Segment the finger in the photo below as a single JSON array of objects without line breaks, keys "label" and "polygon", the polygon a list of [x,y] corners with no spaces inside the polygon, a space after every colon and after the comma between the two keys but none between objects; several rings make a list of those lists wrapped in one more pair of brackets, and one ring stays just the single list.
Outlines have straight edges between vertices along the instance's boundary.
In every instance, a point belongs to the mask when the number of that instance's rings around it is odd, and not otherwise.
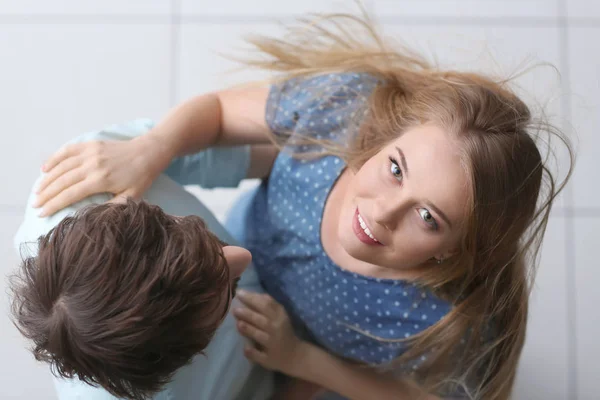
[{"label": "finger", "polygon": [[64,174],[60,176],[41,192],[39,194],[33,206],[36,207],[42,207],[42,206],[65,190],[72,186],[77,184],[85,179],[85,173],[79,168],[77,169],[68,171]]},{"label": "finger", "polygon": [[245,346],[244,351],[245,356],[250,360],[256,363],[263,365],[265,364],[268,358],[267,354],[266,354],[251,346]]},{"label": "finger", "polygon": [[38,187],[36,191],[39,195],[42,192],[57,179],[66,173],[77,168],[81,163],[81,159],[77,157],[70,157],[64,160],[44,176]]},{"label": "finger", "polygon": [[142,198],[144,191],[139,189],[140,188],[131,188],[119,194],[119,196],[126,198],[131,198],[135,200],[139,200]]},{"label": "finger", "polygon": [[119,204],[124,204],[127,202],[128,196],[121,194],[117,195],[116,194],[113,198],[108,201],[108,203]]},{"label": "finger", "polygon": [[268,343],[270,338],[269,334],[247,323],[242,321],[238,321],[236,325],[237,325],[238,331],[244,336],[254,341],[258,344],[266,347]]},{"label": "finger", "polygon": [[40,217],[44,217],[52,215],[58,211],[83,199],[91,195],[96,193],[93,189],[92,185],[88,180],[83,180],[61,192],[55,197],[48,201],[39,214]]},{"label": "finger", "polygon": [[278,303],[276,303],[274,299],[268,295],[250,292],[243,290],[238,290],[237,293],[237,297],[243,304],[252,309],[268,316],[272,314],[276,307]]},{"label": "finger", "polygon": [[239,320],[246,322],[264,331],[268,330],[269,325],[269,321],[266,316],[255,311],[249,308],[242,307],[238,307],[233,310],[234,316]]},{"label": "finger", "polygon": [[48,172],[64,160],[76,154],[80,153],[83,143],[78,143],[65,146],[61,148],[50,157],[42,166],[42,172]]}]

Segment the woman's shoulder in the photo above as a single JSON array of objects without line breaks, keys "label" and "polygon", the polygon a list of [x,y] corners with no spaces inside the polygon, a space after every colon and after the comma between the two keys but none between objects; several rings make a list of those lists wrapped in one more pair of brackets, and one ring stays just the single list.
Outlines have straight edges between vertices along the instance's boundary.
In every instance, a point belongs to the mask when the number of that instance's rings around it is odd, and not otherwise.
[{"label": "woman's shoulder", "polygon": [[[274,83],[271,87],[271,94],[280,95],[284,98],[289,98],[298,95],[321,94],[335,93],[339,91],[360,92],[362,93],[371,91],[378,83],[379,79],[372,75],[367,73],[361,73],[341,72],[337,73],[317,74],[294,77]],[[279,91],[279,93],[272,93],[275,91]]]},{"label": "woman's shoulder", "polygon": [[287,133],[300,130],[308,131],[331,130],[347,122],[350,117],[364,106],[368,98],[379,82],[374,76],[364,73],[330,73],[330,74],[296,77],[276,83],[271,86],[266,109],[266,120],[273,133]]}]

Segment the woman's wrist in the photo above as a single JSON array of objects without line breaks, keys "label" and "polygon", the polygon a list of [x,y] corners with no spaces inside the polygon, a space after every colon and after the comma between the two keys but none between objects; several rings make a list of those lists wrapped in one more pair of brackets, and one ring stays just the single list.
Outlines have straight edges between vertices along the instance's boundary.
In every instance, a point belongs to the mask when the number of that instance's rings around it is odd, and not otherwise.
[{"label": "woman's wrist", "polygon": [[177,141],[175,135],[169,135],[168,132],[164,132],[159,125],[149,131],[146,135],[140,136],[139,139],[146,142],[153,150],[153,152],[170,161],[178,156],[180,152],[180,145]]},{"label": "woman's wrist", "polygon": [[314,376],[312,376],[313,368],[311,365],[311,360],[313,360],[315,352],[321,351],[317,346],[305,341],[301,341],[297,347],[293,359],[290,363],[289,371],[282,371],[290,376],[312,382],[315,382]]},{"label": "woman's wrist", "polygon": [[145,135],[137,137],[132,140],[136,145],[136,152],[146,160],[145,163],[149,169],[149,172],[154,172],[154,175],[158,175],[167,168],[173,159],[177,157],[177,148],[173,143],[169,143],[168,137],[164,135],[154,134],[152,130]]}]

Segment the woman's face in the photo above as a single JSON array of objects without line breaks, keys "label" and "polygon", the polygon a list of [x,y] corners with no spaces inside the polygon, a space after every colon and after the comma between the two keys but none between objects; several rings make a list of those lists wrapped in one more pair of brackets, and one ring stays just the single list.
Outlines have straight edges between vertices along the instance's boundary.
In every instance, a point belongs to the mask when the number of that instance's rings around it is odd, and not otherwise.
[{"label": "woman's face", "polygon": [[448,258],[456,248],[461,234],[460,227],[469,188],[466,173],[461,164],[457,143],[443,130],[433,125],[423,125],[409,130],[386,146],[369,160],[355,173],[351,173],[340,213],[338,228],[338,237],[345,252],[357,261],[379,267],[395,269],[409,269],[417,267],[432,258]]}]

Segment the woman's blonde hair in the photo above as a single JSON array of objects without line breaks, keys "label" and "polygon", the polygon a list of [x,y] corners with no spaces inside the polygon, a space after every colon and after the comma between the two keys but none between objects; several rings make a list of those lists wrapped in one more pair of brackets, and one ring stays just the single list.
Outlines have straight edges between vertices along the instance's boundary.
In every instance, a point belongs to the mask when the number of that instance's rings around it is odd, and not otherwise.
[{"label": "woman's blonde hair", "polygon": [[[572,151],[568,141],[551,125],[534,120],[529,109],[508,87],[508,80],[494,80],[479,74],[443,70],[434,67],[418,55],[404,47],[391,48],[375,30],[375,26],[366,13],[363,17],[341,14],[328,15],[309,20],[300,28],[291,28],[290,34],[283,39],[255,37],[248,40],[262,55],[256,59],[246,60],[247,64],[282,73],[284,78],[339,72],[367,73],[383,81],[368,99],[367,112],[353,141],[345,147],[323,141],[329,152],[343,157],[351,168],[357,169],[384,146],[410,128],[425,123],[437,124],[455,137],[461,145],[463,164],[472,188],[465,209],[464,232],[459,253],[441,265],[425,265],[419,283],[433,290],[454,304],[453,310],[439,322],[413,338],[407,351],[396,362],[407,366],[411,360],[424,359],[414,377],[429,391],[440,393],[461,385],[472,398],[509,399],[525,337],[529,297],[540,247],[553,201],[569,177],[572,166]],[[557,138],[569,151],[571,164],[566,178],[558,185],[538,147],[543,133],[548,138]]]}]

